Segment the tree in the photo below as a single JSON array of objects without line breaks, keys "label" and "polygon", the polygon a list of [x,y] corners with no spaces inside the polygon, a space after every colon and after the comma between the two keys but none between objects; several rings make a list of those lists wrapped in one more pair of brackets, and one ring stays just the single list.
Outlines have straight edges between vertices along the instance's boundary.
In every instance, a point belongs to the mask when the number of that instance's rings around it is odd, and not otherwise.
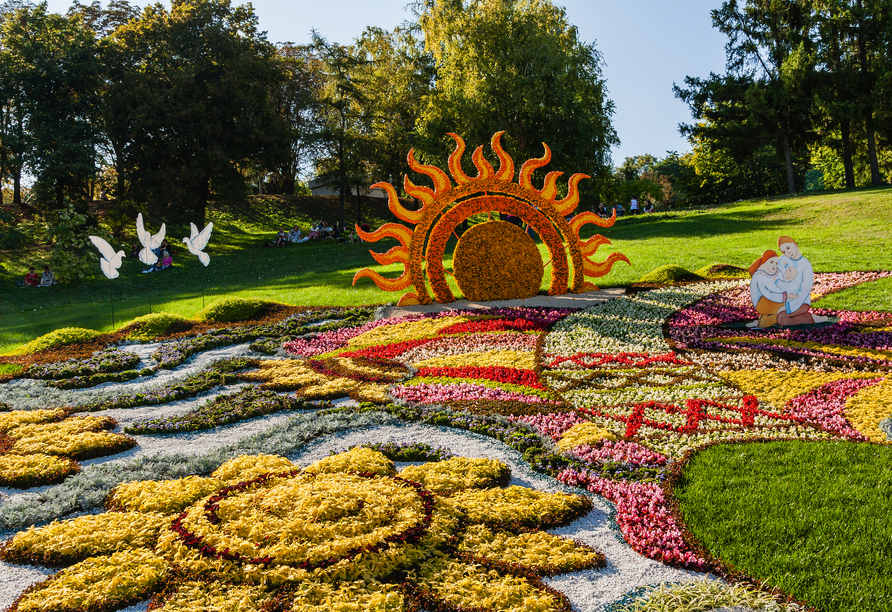
[{"label": "tree", "polygon": [[335,178],[339,193],[339,222],[345,222],[345,198],[352,185],[364,180],[367,174],[363,152],[365,147],[362,120],[366,100],[364,96],[360,68],[367,61],[358,57],[352,47],[330,43],[313,31],[313,45],[323,66],[324,84],[317,99],[321,119],[316,137],[320,147],[317,163],[317,176]]},{"label": "tree", "polygon": [[[739,159],[743,157],[735,148],[726,144],[726,135],[735,131],[735,122],[772,136],[786,168],[788,193],[796,192],[796,172],[794,168],[794,152],[804,152],[809,139],[811,129],[812,77],[815,60],[815,52],[811,34],[814,23],[810,3],[796,0],[746,0],[742,8],[736,0],[726,0],[719,9],[712,11],[713,25],[729,37],[726,49],[728,77],[712,75],[705,82],[687,77],[688,90],[675,87],[676,95],[691,104],[695,118],[709,118],[706,123],[682,127],[682,132],[713,141]],[[758,151],[751,132],[744,137],[749,143],[748,152]],[[724,103],[724,107],[708,117],[709,110]],[[727,117],[722,113],[727,109],[734,111]],[[714,129],[713,133],[704,132],[704,128]]]},{"label": "tree", "polygon": [[15,83],[4,86],[7,99],[12,100],[10,122],[15,147],[25,147],[22,160],[37,178],[36,188],[43,201],[54,201],[54,208],[61,208],[65,197],[83,199],[89,196],[88,185],[95,168],[98,135],[94,126],[97,110],[100,68],[97,57],[95,37],[78,16],[65,17],[47,12],[44,4],[33,7],[23,7],[5,17],[0,24],[3,57],[0,61],[6,72],[3,82],[13,78]]},{"label": "tree", "polygon": [[288,153],[271,179],[273,193],[295,194],[298,176],[306,167],[316,148],[316,135],[321,129],[318,102],[323,85],[323,65],[310,46],[282,43],[277,50],[287,76],[276,97],[277,111],[289,125],[289,138]]},{"label": "tree", "polygon": [[360,61],[358,72],[362,75],[358,80],[364,102],[364,110],[361,121],[365,135],[365,153],[370,176],[391,181],[405,172],[406,152],[416,145],[416,133],[421,111],[419,102],[432,92],[434,72],[433,58],[424,51],[422,43],[406,28],[397,28],[391,32],[369,26],[355,44],[356,54]]},{"label": "tree", "polygon": [[115,59],[108,113],[106,122],[112,142],[117,141],[119,169],[128,181],[131,194],[155,204],[173,218],[204,223],[206,207],[211,196],[238,200],[247,192],[247,181],[242,169],[252,163],[274,168],[286,155],[288,127],[284,117],[277,112],[275,96],[287,77],[275,49],[257,29],[257,19],[250,5],[233,7],[228,0],[174,0],[169,12],[161,4],[147,7],[139,18],[116,29],[110,42]]},{"label": "tree", "polygon": [[[857,71],[850,60],[852,56],[849,52],[843,6],[836,0],[816,1],[819,62],[817,68],[816,81],[817,99],[819,107],[822,112],[824,141],[838,130],[843,165],[844,185],[848,188],[855,188],[854,153],[852,143],[852,127],[859,122]],[[825,180],[825,186],[837,182]]]},{"label": "tree", "polygon": [[551,147],[554,166],[566,172],[582,172],[605,179],[612,172],[608,149],[619,142],[611,123],[613,104],[606,96],[601,56],[593,44],[581,42],[576,28],[569,23],[565,10],[543,0],[417,0],[414,6],[427,50],[433,55],[436,69],[435,91],[424,100],[424,111],[418,130],[427,155],[445,155],[449,146],[444,132],[457,132],[468,142],[487,143],[495,131],[507,130],[503,143],[516,160],[541,156],[543,140]]}]

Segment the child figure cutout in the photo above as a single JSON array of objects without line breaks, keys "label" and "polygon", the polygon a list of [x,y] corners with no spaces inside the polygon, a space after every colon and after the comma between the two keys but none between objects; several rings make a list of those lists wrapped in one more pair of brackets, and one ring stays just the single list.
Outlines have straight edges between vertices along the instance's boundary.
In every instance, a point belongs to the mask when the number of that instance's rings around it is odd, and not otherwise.
[{"label": "child figure cutout", "polygon": [[778,246],[783,255],[779,257],[774,251],[767,251],[749,269],[751,276],[751,296],[753,304],[760,316],[758,320],[749,323],[748,327],[770,327],[776,324],[787,326],[821,323],[827,321],[827,317],[810,314],[811,302],[811,291],[814,280],[813,268],[808,260],[803,257],[795,240],[788,236],[781,236],[778,240]]}]

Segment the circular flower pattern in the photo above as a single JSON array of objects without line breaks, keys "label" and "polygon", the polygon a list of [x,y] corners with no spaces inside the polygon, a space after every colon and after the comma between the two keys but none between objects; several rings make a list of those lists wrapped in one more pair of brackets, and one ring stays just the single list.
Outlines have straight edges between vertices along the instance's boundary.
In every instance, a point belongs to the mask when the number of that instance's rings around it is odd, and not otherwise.
[{"label": "circular flower pattern", "polygon": [[[129,512],[82,517],[17,534],[2,547],[2,559],[14,562],[54,562],[70,566],[25,592],[11,608],[17,611],[99,610],[124,605],[155,593],[153,608],[167,610],[227,609],[239,602],[239,610],[258,610],[275,602],[279,609],[316,610],[332,596],[342,605],[365,606],[375,601],[386,609],[409,610],[421,603],[446,609],[524,610],[525,601],[537,600],[542,611],[567,611],[567,598],[540,583],[538,576],[603,566],[604,556],[581,544],[539,532],[540,528],[563,525],[590,511],[592,502],[580,496],[536,492],[521,487],[493,488],[507,477],[507,467],[493,460],[457,458],[410,468],[404,473],[422,482],[400,476],[387,458],[369,448],[358,448],[320,461],[303,470],[297,467],[258,474],[250,456],[231,460],[202,482],[217,490],[194,501],[195,491],[203,489],[193,476],[185,486],[166,488],[180,503],[169,503],[161,512],[133,510],[146,492],[159,490],[160,483],[131,483],[124,494],[111,496],[131,508]],[[256,464],[281,468],[284,458],[256,457]],[[456,576],[473,577],[478,589],[453,583]],[[446,497],[425,488],[426,482],[453,497]],[[92,537],[102,529],[106,537]]]}]

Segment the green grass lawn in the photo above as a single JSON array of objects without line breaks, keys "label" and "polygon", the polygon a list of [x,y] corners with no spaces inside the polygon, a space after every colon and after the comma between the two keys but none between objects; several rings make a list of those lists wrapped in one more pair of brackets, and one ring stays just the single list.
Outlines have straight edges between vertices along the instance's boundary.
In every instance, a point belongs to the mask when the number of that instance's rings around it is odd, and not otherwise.
[{"label": "green grass lawn", "polygon": [[892,447],[848,442],[776,442],[712,446],[691,459],[675,492],[686,524],[708,551],[748,575],[777,587],[825,612],[880,612],[892,609]]},{"label": "green grass lawn", "polygon": [[[263,201],[245,214],[233,209],[209,210],[209,219],[216,223],[210,245],[211,265],[206,269],[183,248],[178,248],[173,269],[154,274],[140,274],[142,263],[126,258],[119,279],[109,281],[97,273],[97,277],[78,286],[56,286],[49,289],[24,289],[14,286],[30,261],[22,253],[0,253],[2,287],[0,291],[0,353],[60,327],[77,326],[103,331],[112,330],[112,308],[116,327],[128,319],[159,310],[191,317],[208,302],[223,296],[254,297],[300,305],[359,305],[395,301],[400,295],[381,291],[368,279],[361,279],[355,288],[350,284],[355,271],[369,265],[389,276],[398,276],[399,266],[378,267],[368,253],[369,246],[383,253],[393,243],[357,244],[308,243],[280,249],[260,247],[273,236],[277,227],[307,218],[271,199]],[[601,230],[614,244],[600,248],[597,258],[602,260],[613,250],[625,253],[633,264],[618,263],[608,276],[594,281],[601,287],[628,285],[661,265],[676,264],[692,271],[719,262],[746,267],[766,249],[775,248],[777,236],[787,233],[795,238],[817,271],[837,271],[887,269],[892,265],[888,244],[892,236],[892,189],[875,189],[732,204],[703,211],[673,212],[622,218],[612,228]],[[831,307],[892,309],[892,284],[879,282],[876,288],[859,288],[827,299]],[[366,207],[365,218],[386,222],[386,213]],[[174,227],[167,231],[173,245],[186,230]],[[547,273],[542,286],[547,289],[549,278]]]}]

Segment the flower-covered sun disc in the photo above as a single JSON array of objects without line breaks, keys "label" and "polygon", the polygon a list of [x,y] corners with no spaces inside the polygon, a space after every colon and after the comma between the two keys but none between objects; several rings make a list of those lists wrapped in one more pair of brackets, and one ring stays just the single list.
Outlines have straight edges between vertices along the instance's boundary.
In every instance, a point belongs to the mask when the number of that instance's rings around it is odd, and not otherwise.
[{"label": "flower-covered sun disc", "polygon": [[453,265],[455,277],[459,287],[467,298],[474,301],[488,301],[529,298],[538,293],[544,270],[540,255],[534,241],[519,226],[501,221],[491,221],[474,226],[462,235],[456,246]]}]

